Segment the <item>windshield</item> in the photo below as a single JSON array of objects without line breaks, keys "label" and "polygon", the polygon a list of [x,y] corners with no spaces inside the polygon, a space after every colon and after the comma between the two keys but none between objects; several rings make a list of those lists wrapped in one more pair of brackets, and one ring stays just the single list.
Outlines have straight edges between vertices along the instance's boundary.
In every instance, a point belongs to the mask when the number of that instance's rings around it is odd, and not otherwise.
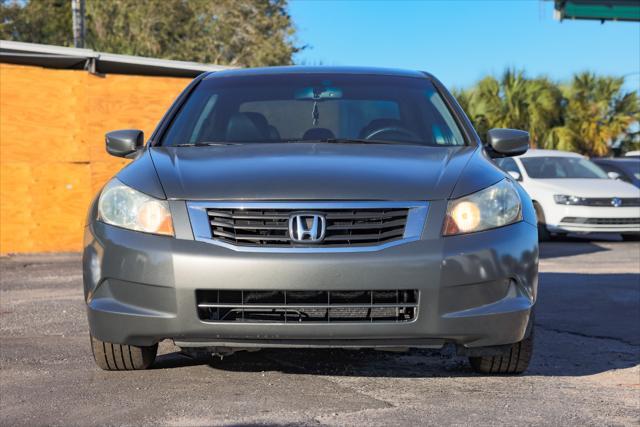
[{"label": "windshield", "polygon": [[616,165],[629,175],[634,177],[636,180],[640,180],[640,161],[623,161]]},{"label": "windshield", "polygon": [[169,146],[227,142],[240,143],[287,142],[329,140],[363,140],[430,145],[464,145],[465,141],[452,115],[442,99],[428,79],[403,77],[338,74],[301,74],[224,77],[204,79],[190,96],[164,135],[162,145]]},{"label": "windshield", "polygon": [[560,179],[565,178],[582,179],[608,179],[607,175],[602,169],[592,162],[583,158],[573,157],[530,157],[521,159],[529,177],[541,179]]}]

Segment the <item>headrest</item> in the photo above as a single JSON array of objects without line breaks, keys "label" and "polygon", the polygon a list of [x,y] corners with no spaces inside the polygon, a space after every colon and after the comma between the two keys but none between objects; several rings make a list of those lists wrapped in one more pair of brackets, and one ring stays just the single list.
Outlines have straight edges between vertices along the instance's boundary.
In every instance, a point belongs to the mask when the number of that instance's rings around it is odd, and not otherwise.
[{"label": "headrest", "polygon": [[243,112],[249,119],[253,121],[253,122],[262,134],[266,136],[269,132],[269,126],[268,122],[266,118],[263,114],[255,112]]},{"label": "headrest", "polygon": [[266,133],[261,130],[259,124],[255,123],[261,119],[251,116],[254,114],[264,117],[258,113],[235,113],[229,120],[226,132],[226,140],[232,142],[259,141],[267,139]]}]

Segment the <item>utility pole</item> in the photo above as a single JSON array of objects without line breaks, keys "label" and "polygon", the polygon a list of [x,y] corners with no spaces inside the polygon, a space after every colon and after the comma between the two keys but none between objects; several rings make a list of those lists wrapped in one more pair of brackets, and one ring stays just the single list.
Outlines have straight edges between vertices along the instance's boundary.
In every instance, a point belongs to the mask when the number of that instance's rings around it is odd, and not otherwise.
[{"label": "utility pole", "polygon": [[71,0],[72,17],[72,21],[74,42],[74,47],[79,48],[84,48],[85,43],[85,0]]}]

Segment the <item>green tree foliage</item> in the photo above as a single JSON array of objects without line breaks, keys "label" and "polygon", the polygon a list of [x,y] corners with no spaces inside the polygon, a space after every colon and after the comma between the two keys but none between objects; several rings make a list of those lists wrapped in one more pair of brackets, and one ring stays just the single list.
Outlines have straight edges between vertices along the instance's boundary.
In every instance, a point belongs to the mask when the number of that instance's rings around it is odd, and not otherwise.
[{"label": "green tree foliage", "polygon": [[24,2],[13,0],[0,0],[0,39],[67,46],[73,45],[71,9],[69,0],[39,0]]},{"label": "green tree foliage", "polygon": [[466,92],[468,106],[466,110],[483,138],[488,130],[495,127],[504,127],[528,130],[534,142],[545,140],[550,129],[560,123],[562,95],[558,87],[546,78],[527,79],[523,71],[507,70],[499,80],[491,76],[484,78],[472,89]]},{"label": "green tree foliage", "polygon": [[623,78],[599,77],[591,73],[576,74],[569,85],[562,87],[546,78],[527,78],[523,71],[506,70],[499,80],[490,76],[483,79],[470,89],[453,91],[455,96],[474,124],[483,140],[489,128],[506,127],[528,130],[531,135],[532,143],[536,147],[580,152],[592,156],[609,155],[611,143],[617,138],[625,136],[631,124],[640,122],[640,104],[636,93],[623,91]]},{"label": "green tree foliage", "polygon": [[564,124],[553,129],[547,145],[551,147],[580,152],[592,156],[600,156],[607,155],[610,150],[609,142],[628,131],[631,124],[640,120],[640,107],[636,92],[623,93],[622,88],[625,79],[612,77],[599,77],[586,72],[574,75],[571,85],[565,88],[565,100],[563,112]]},{"label": "green tree foliage", "polygon": [[[87,35],[86,46],[99,51],[228,65],[249,66],[284,65],[292,63],[292,55],[304,48],[296,45],[294,37],[295,30],[290,16],[287,11],[287,0],[116,0],[86,0],[86,25]],[[70,46],[72,42],[70,0],[0,0],[1,34],[3,39]]]}]

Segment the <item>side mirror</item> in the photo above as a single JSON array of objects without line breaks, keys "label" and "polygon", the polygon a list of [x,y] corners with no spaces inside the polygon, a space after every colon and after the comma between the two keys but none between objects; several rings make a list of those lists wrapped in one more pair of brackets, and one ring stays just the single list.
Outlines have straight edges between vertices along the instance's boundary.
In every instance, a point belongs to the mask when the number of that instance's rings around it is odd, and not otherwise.
[{"label": "side mirror", "polygon": [[140,130],[129,129],[125,130],[118,130],[107,133],[105,138],[106,146],[106,151],[111,155],[119,157],[132,158],[144,144],[144,133]]},{"label": "side mirror", "polygon": [[508,174],[517,181],[522,181],[522,177],[520,173],[518,172],[512,171],[508,171]]},{"label": "side mirror", "polygon": [[610,179],[616,180],[621,178],[621,175],[619,173],[611,171],[610,170],[607,174]]},{"label": "side mirror", "polygon": [[528,132],[520,130],[501,128],[496,128],[488,131],[487,137],[487,141],[490,148],[489,153],[490,157],[504,157],[517,156],[523,154],[528,150],[530,137]]}]

